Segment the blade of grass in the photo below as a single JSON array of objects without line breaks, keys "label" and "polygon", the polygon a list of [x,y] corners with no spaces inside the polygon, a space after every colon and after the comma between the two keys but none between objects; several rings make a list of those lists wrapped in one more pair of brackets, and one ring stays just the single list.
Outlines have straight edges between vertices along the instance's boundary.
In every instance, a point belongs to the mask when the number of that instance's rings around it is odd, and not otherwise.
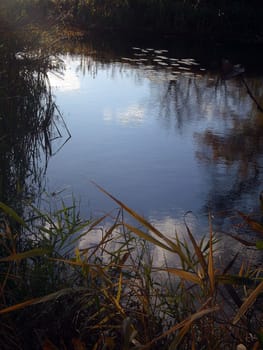
[{"label": "blade of grass", "polygon": [[172,249],[178,250],[178,246],[164,235],[150,223],[146,220],[140,215],[112,195],[100,186],[93,181],[90,182],[95,185],[98,189],[109,197],[114,201],[122,208],[126,211],[135,219],[141,224],[151,231],[160,238],[164,240]]},{"label": "blade of grass", "polygon": [[[162,339],[173,333],[179,329],[189,329],[189,328],[193,322],[202,317],[210,313],[215,312],[219,310],[219,308],[220,307],[216,306],[211,308],[199,311],[188,318],[170,328],[170,329],[166,331],[158,337],[155,338],[148,343],[143,346],[142,349],[150,349],[153,344]],[[178,341],[178,338],[174,339]],[[171,344],[170,348],[173,345]]]},{"label": "blade of grass", "polygon": [[263,234],[263,225],[260,223],[252,219],[248,216],[241,212],[238,212],[238,213],[249,225],[252,229],[262,234]]},{"label": "blade of grass", "polygon": [[241,306],[233,320],[233,323],[234,325],[238,323],[238,322],[241,318],[247,311],[255,302],[259,294],[263,292],[263,280],[248,297],[245,301]]},{"label": "blade of grass", "polygon": [[35,298],[7,307],[0,310],[0,314],[4,314],[15,311],[19,310],[28,306],[35,305],[41,303],[47,302],[58,298],[64,295],[71,293],[74,290],[70,288],[66,288],[66,289],[61,290],[47,295],[43,297]]},{"label": "blade of grass", "polygon": [[210,289],[211,297],[214,293],[215,289],[215,273],[214,269],[213,252],[213,234],[211,220],[211,216],[209,215],[210,232],[209,247],[208,266],[208,273],[210,284]]},{"label": "blade of grass", "polygon": [[175,252],[173,249],[161,242],[156,239],[147,233],[146,233],[138,228],[135,227],[129,224],[125,223],[122,224],[129,230],[134,233],[139,237],[152,243],[162,248],[171,252]]},{"label": "blade of grass", "polygon": [[12,218],[18,223],[22,225],[24,227],[28,229],[29,229],[27,225],[23,219],[11,208],[2,202],[0,202],[0,208],[7,214]]},{"label": "blade of grass", "polygon": [[204,256],[194,237],[191,232],[191,231],[188,226],[186,222],[186,218],[187,212],[184,218],[184,221],[187,231],[189,237],[191,241],[194,248],[196,254],[198,258],[198,260],[202,268],[204,274],[207,274],[207,264],[205,260]]},{"label": "blade of grass", "polygon": [[182,279],[187,280],[187,281],[195,283],[200,285],[202,282],[200,278],[196,274],[186,271],[180,269],[172,268],[166,267],[168,268],[162,269],[156,269],[159,271],[164,271],[169,273],[174,274],[181,278]]},{"label": "blade of grass", "polygon": [[185,335],[189,332],[190,328],[195,321],[211,313],[215,312],[219,310],[219,307],[217,306],[213,307],[208,309],[202,310],[190,316],[190,317],[180,330],[178,335],[171,344],[169,348],[169,350],[173,350],[178,348],[179,345],[183,339]]},{"label": "blade of grass", "polygon": [[49,249],[39,248],[35,248],[33,249],[25,252],[19,253],[15,253],[8,256],[0,259],[0,263],[1,262],[18,261],[24,259],[30,258],[38,256],[42,256],[49,253],[50,251]]}]

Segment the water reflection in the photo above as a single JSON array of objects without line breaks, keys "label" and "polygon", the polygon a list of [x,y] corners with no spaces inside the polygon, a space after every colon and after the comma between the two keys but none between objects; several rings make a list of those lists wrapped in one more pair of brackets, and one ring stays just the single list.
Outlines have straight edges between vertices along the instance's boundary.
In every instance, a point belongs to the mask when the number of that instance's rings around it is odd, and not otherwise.
[{"label": "water reflection", "polygon": [[[48,79],[47,72],[52,69],[59,71],[62,67],[62,62],[35,47],[30,51],[22,51],[23,44],[9,45],[12,40],[4,40],[0,48],[1,60],[0,64],[1,80],[0,99],[1,103],[0,122],[0,201],[14,208],[19,214],[23,214],[23,199],[34,200],[43,189],[43,180],[49,158],[54,152],[54,141],[62,138],[62,131],[67,127],[63,122],[62,117],[54,101]],[[21,51],[17,51],[21,45]]]},{"label": "water reflection", "polygon": [[[73,110],[67,101],[70,97],[73,104],[80,106],[77,121],[69,120],[71,129],[76,138],[68,149],[68,157],[74,156],[74,166],[79,172],[68,169],[64,184],[71,183],[75,193],[83,193],[81,186],[86,188],[92,198],[91,205],[103,208],[105,204],[88,184],[89,179],[93,179],[146,216],[158,219],[165,217],[174,218],[188,210],[194,210],[197,215],[201,215],[208,210],[215,212],[232,209],[256,210],[258,205],[257,196],[262,178],[261,164],[262,146],[260,135],[262,130],[261,115],[242,82],[236,78],[225,81],[221,79],[220,68],[212,70],[199,58],[181,53],[177,57],[175,52],[152,47],[130,47],[120,55],[108,51],[98,50],[88,46],[81,46],[79,53],[74,48],[74,55],[66,57],[66,68],[72,72],[66,76],[63,84],[70,85],[70,78],[73,82],[72,89],[78,85],[79,95],[61,89],[57,96],[70,114]],[[259,102],[263,102],[262,77],[246,74],[246,81]],[[50,171],[51,178],[57,177],[55,166]],[[62,159],[58,160],[60,167],[65,164]]]}]

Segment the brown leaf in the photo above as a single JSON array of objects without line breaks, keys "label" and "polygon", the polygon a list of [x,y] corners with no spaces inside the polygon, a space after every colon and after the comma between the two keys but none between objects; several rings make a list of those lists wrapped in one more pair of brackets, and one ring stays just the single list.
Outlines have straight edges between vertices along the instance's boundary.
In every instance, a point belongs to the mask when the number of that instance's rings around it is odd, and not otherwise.
[{"label": "brown leaf", "polygon": [[73,346],[74,350],[86,350],[86,347],[84,342],[83,342],[78,338],[73,338],[72,341]]}]

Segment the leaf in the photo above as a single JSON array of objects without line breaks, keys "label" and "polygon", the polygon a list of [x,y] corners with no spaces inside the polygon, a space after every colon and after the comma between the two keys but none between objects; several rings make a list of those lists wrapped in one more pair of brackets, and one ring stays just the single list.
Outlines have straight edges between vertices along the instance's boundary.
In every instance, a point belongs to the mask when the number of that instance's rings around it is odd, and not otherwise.
[{"label": "leaf", "polygon": [[263,250],[263,241],[261,240],[259,241],[257,241],[256,244],[256,248],[260,250]]},{"label": "leaf", "polygon": [[202,310],[190,316],[190,317],[180,330],[178,335],[171,344],[169,348],[169,350],[176,349],[181,342],[185,335],[189,330],[193,323],[195,321],[198,319],[202,318],[202,317],[219,310],[219,307],[217,306],[211,308]]},{"label": "leaf", "polygon": [[86,350],[86,346],[84,342],[83,342],[78,338],[74,338],[72,339],[73,349],[76,350]]},{"label": "leaf", "polygon": [[181,278],[182,279],[187,280],[187,281],[195,283],[200,285],[201,284],[201,280],[200,280],[199,276],[193,273],[179,269],[173,268],[166,268],[164,269],[157,269],[160,271],[165,271],[169,273],[174,274]]},{"label": "leaf", "polygon": [[93,181],[91,181],[100,191],[104,193],[114,201],[121,207],[125,210],[135,219],[141,224],[146,227],[149,231],[151,231],[157,236],[163,240],[174,250],[178,253],[180,250],[180,254],[183,256],[184,260],[186,258],[183,254],[181,250],[174,242],[169,239],[164,235],[150,223],[146,220],[140,215],[112,195],[100,186]]},{"label": "leaf", "polygon": [[255,246],[255,243],[247,241],[237,236],[224,232],[224,234],[225,234],[237,241],[246,246]]},{"label": "leaf", "polygon": [[124,225],[127,229],[131,231],[141,238],[150,242],[162,248],[171,252],[175,252],[168,246],[167,246],[163,243],[157,240],[153,237],[147,233],[146,233],[139,229],[131,225],[124,223]]},{"label": "leaf", "polygon": [[118,285],[118,290],[116,298],[116,302],[119,304],[121,298],[122,284],[122,271],[120,274]]},{"label": "leaf", "polygon": [[[155,338],[148,343],[144,345],[143,349],[150,349],[153,344],[162,339],[173,333],[179,329],[181,329],[185,327],[189,328],[194,321],[212,312],[218,311],[220,307],[216,306],[211,308],[199,311],[188,318],[177,324],[172,327],[159,336]],[[174,340],[178,342],[178,337]],[[173,344],[171,344],[170,349],[172,345]]]},{"label": "leaf", "polygon": [[42,349],[43,350],[58,350],[58,349],[49,339],[45,339],[44,342]]},{"label": "leaf", "polygon": [[241,306],[236,315],[233,321],[234,326],[236,324],[237,324],[240,319],[255,302],[259,294],[263,292],[263,280],[248,297],[245,301]]},{"label": "leaf", "polygon": [[67,288],[47,295],[43,297],[35,298],[25,301],[21,303],[10,306],[0,310],[0,314],[5,314],[11,312],[16,311],[28,306],[35,305],[41,303],[47,302],[58,298],[64,295],[71,293],[74,290],[70,288]]},{"label": "leaf", "polygon": [[263,225],[256,221],[250,218],[246,215],[241,212],[238,212],[241,217],[249,224],[252,229],[262,234],[263,234]]},{"label": "leaf", "polygon": [[212,295],[214,294],[215,286],[215,273],[214,269],[213,252],[213,238],[212,234],[211,217],[210,219],[210,233],[209,248],[208,265],[208,274],[210,282],[211,294]]},{"label": "leaf", "polygon": [[11,217],[18,223],[22,225],[23,227],[28,228],[27,224],[25,222],[13,209],[2,202],[0,202],[0,208],[7,214]]},{"label": "leaf", "polygon": [[222,274],[224,275],[216,275],[215,279],[217,280],[215,281],[224,285],[228,284],[233,285],[233,284],[238,285],[245,285],[250,286],[255,284],[255,280],[251,278],[237,275],[233,275],[227,274],[229,275]]},{"label": "leaf", "polygon": [[35,248],[33,249],[25,252],[19,253],[14,253],[6,257],[0,259],[0,262],[19,261],[23,259],[31,258],[34,257],[38,256],[42,256],[49,253],[51,251],[48,249],[39,248]]},{"label": "leaf", "polygon": [[202,268],[204,276],[207,272],[207,265],[203,254],[200,248],[197,244],[196,241],[189,228],[185,220],[185,224],[187,231],[188,235],[191,241],[200,264]]}]

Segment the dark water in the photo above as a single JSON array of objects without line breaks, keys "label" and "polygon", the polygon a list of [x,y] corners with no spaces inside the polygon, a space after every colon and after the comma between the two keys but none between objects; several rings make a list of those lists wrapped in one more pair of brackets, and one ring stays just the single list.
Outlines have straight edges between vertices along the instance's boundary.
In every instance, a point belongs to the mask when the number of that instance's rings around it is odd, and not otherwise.
[{"label": "dark water", "polygon": [[241,49],[232,53],[204,51],[188,46],[142,44],[138,45],[126,44],[118,54],[111,46],[95,48],[87,43],[78,48],[73,47],[60,56],[66,65],[62,77],[49,73],[53,93],[72,137],[57,154],[50,158],[46,174],[48,192],[64,190],[61,195],[66,197],[72,194],[81,201],[81,213],[86,216],[97,215],[115,208],[115,204],[91,184],[91,179],[156,224],[166,229],[180,222],[185,212],[192,211],[200,222],[207,222],[207,215],[209,211],[213,214],[216,227],[221,230],[228,222],[229,218],[239,210],[247,213],[260,212],[258,196],[262,188],[263,116],[250,96],[243,82],[237,77],[226,80],[221,79],[221,60],[225,57],[245,67],[245,80],[251,92],[258,102],[263,105],[263,75],[258,66],[260,56],[253,61],[246,51]]}]

